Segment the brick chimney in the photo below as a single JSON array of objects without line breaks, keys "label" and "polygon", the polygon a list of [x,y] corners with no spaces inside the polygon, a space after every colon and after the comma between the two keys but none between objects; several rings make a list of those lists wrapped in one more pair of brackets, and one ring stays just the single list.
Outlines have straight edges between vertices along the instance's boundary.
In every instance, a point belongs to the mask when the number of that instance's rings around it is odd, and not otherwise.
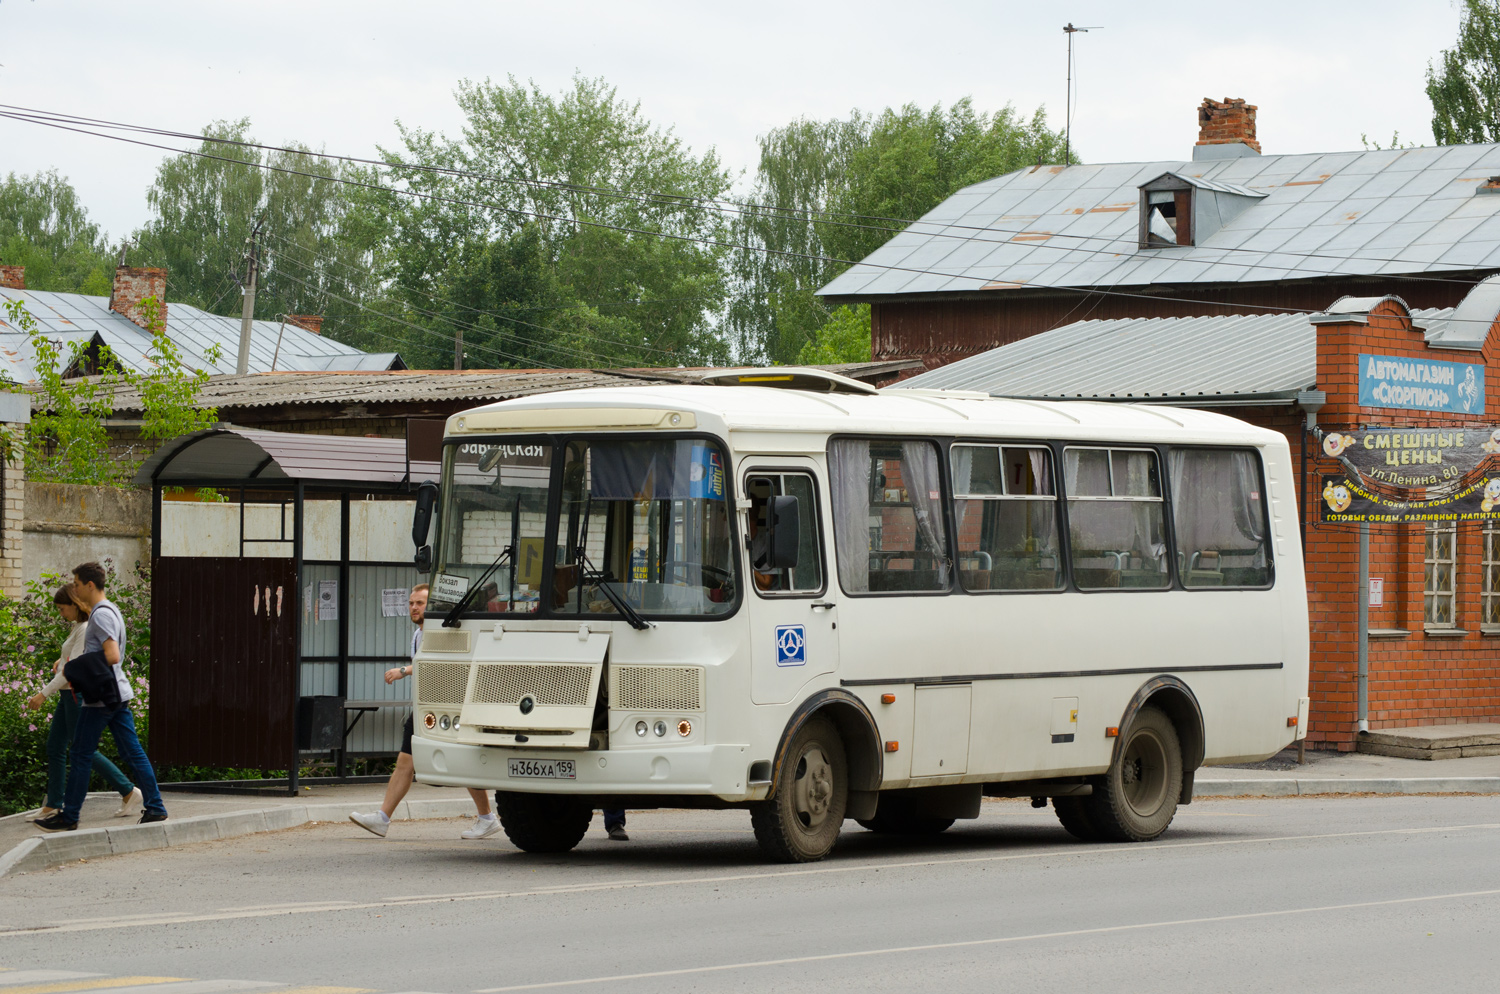
[{"label": "brick chimney", "polygon": [[144,329],[147,325],[139,310],[139,302],[146,297],[155,297],[160,304],[159,316],[164,325],[167,319],[167,307],[165,299],[167,270],[158,268],[135,268],[121,265],[116,269],[109,308],[125,316]]},{"label": "brick chimney", "polygon": [[0,288],[20,290],[25,290],[25,267],[17,265],[0,265]]},{"label": "brick chimney", "polygon": [[1261,147],[1256,137],[1256,106],[1247,104],[1243,98],[1226,98],[1223,102],[1205,98],[1198,111],[1200,129],[1199,138],[1193,150],[1193,160],[1232,158],[1261,154]]},{"label": "brick chimney", "polygon": [[295,315],[289,314],[285,316],[287,322],[312,333],[316,335],[321,335],[321,325],[324,319],[323,315]]}]

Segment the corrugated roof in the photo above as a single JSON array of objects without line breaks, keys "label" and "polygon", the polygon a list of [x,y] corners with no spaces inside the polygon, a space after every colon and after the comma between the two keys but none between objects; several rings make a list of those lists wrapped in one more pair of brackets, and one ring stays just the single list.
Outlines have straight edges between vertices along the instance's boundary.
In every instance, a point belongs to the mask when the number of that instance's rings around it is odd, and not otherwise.
[{"label": "corrugated roof", "polygon": [[[226,410],[287,405],[486,402],[589,387],[695,382],[701,379],[703,369],[656,369],[590,370],[496,370],[436,371],[428,370],[258,373],[211,377],[199,393],[199,405]],[[858,379],[892,375],[921,364],[916,360],[828,365],[820,368]],[[140,398],[136,391],[127,387],[116,391],[114,409],[117,414],[140,411]]]},{"label": "corrugated roof", "polygon": [[[981,353],[903,381],[891,388],[972,390],[999,397],[1060,400],[1071,399],[1224,405],[1289,401],[1316,384],[1316,331],[1310,314],[1286,314],[1084,320]],[[1412,310],[1415,325],[1422,327],[1452,319],[1455,308]],[[1484,328],[1496,318],[1492,311]]]},{"label": "corrugated roof", "polygon": [[[78,341],[80,336],[98,337],[128,367],[141,372],[148,369],[149,333],[126,317],[109,309],[109,298],[58,292],[0,288],[0,301],[20,300],[52,340]],[[288,323],[283,327],[276,321],[253,322],[249,368],[257,372],[271,369],[273,357],[279,370],[376,369],[405,368],[397,353],[370,354]],[[232,373],[236,367],[241,319],[212,314],[189,304],[167,303],[167,331],[188,366],[215,374]],[[0,365],[17,383],[35,380],[31,351],[24,335],[4,318],[0,318]],[[222,352],[217,362],[210,362],[206,355],[217,344]],[[282,336],[278,354],[277,335]]]},{"label": "corrugated roof", "polygon": [[[819,292],[837,298],[1029,288],[1056,288],[1269,281],[1338,275],[1371,275],[1500,268],[1500,196],[1475,196],[1476,188],[1500,171],[1500,144],[1484,144],[1326,154],[1268,155],[1216,160],[1031,167],[961,189]],[[1168,172],[1210,189],[1262,197],[1193,246],[1138,247],[1139,186]]]},{"label": "corrugated roof", "polygon": [[406,478],[406,440],[304,434],[242,429],[212,429],[184,435],[165,444],[143,463],[133,479],[137,486],[166,483],[292,480],[350,482],[380,485],[398,485]]}]

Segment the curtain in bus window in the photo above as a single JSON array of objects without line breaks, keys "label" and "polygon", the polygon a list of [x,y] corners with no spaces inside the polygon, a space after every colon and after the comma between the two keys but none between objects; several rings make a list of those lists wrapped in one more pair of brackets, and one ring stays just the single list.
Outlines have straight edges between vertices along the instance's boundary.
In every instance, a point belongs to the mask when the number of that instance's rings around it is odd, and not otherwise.
[{"label": "curtain in bus window", "polygon": [[831,496],[835,525],[835,550],[840,581],[845,591],[866,593],[869,589],[869,530],[870,500],[872,489],[870,443],[866,440],[847,439],[832,441],[828,449]]},{"label": "curtain in bus window", "polygon": [[1173,449],[1168,456],[1177,544],[1184,581],[1186,586],[1261,586],[1270,583],[1263,500],[1256,456],[1252,451]]},{"label": "curtain in bus window", "polygon": [[907,483],[908,494],[922,539],[934,556],[936,571],[936,587],[941,588],[948,586],[948,556],[945,523],[942,507],[940,474],[936,447],[929,442],[909,441],[902,443],[903,475]]}]

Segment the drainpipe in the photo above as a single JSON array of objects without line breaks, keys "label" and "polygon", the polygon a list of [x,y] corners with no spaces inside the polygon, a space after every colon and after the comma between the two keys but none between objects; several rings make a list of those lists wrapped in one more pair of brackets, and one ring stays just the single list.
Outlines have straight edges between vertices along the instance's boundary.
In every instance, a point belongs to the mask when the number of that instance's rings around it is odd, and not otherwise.
[{"label": "drainpipe", "polygon": [[1358,733],[1369,732],[1368,719],[1368,661],[1369,571],[1369,522],[1361,522],[1359,537],[1359,580],[1357,621],[1358,629],[1357,702]]}]

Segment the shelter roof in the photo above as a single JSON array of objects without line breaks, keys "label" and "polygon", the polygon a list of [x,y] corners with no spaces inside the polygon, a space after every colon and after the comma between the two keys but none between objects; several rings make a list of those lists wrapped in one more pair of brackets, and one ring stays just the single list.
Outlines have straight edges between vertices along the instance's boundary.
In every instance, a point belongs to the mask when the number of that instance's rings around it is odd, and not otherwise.
[{"label": "shelter roof", "polygon": [[[1297,155],[1254,155],[1227,159],[1030,167],[963,188],[822,289],[821,295],[847,300],[999,290],[1282,281],[1333,276],[1403,274],[1500,268],[1500,196],[1492,195],[1488,178],[1500,173],[1500,143]],[[1169,172],[1199,187],[1257,199],[1194,245],[1138,246],[1140,186]]]},{"label": "shelter roof", "polygon": [[[20,300],[52,341],[106,344],[123,365],[138,371],[147,371],[151,334],[125,316],[109,309],[109,297],[47,291],[0,288],[0,301]],[[383,370],[406,367],[397,353],[368,353],[287,322],[254,321],[248,367],[255,372],[270,370],[274,361],[280,370]],[[188,304],[167,303],[167,335],[180,350],[185,365],[217,375],[233,371],[237,359],[241,319],[214,314]],[[16,382],[25,383],[35,380],[34,359],[26,336],[10,322],[0,317],[0,365]],[[209,354],[216,345],[221,353],[216,361],[209,361]]]},{"label": "shelter roof", "polygon": [[215,428],[188,434],[167,442],[142,464],[133,479],[137,486],[160,484],[246,483],[298,480],[314,483],[356,483],[376,489],[392,488],[404,482],[407,476],[406,441],[399,439],[330,436],[244,429]]}]

